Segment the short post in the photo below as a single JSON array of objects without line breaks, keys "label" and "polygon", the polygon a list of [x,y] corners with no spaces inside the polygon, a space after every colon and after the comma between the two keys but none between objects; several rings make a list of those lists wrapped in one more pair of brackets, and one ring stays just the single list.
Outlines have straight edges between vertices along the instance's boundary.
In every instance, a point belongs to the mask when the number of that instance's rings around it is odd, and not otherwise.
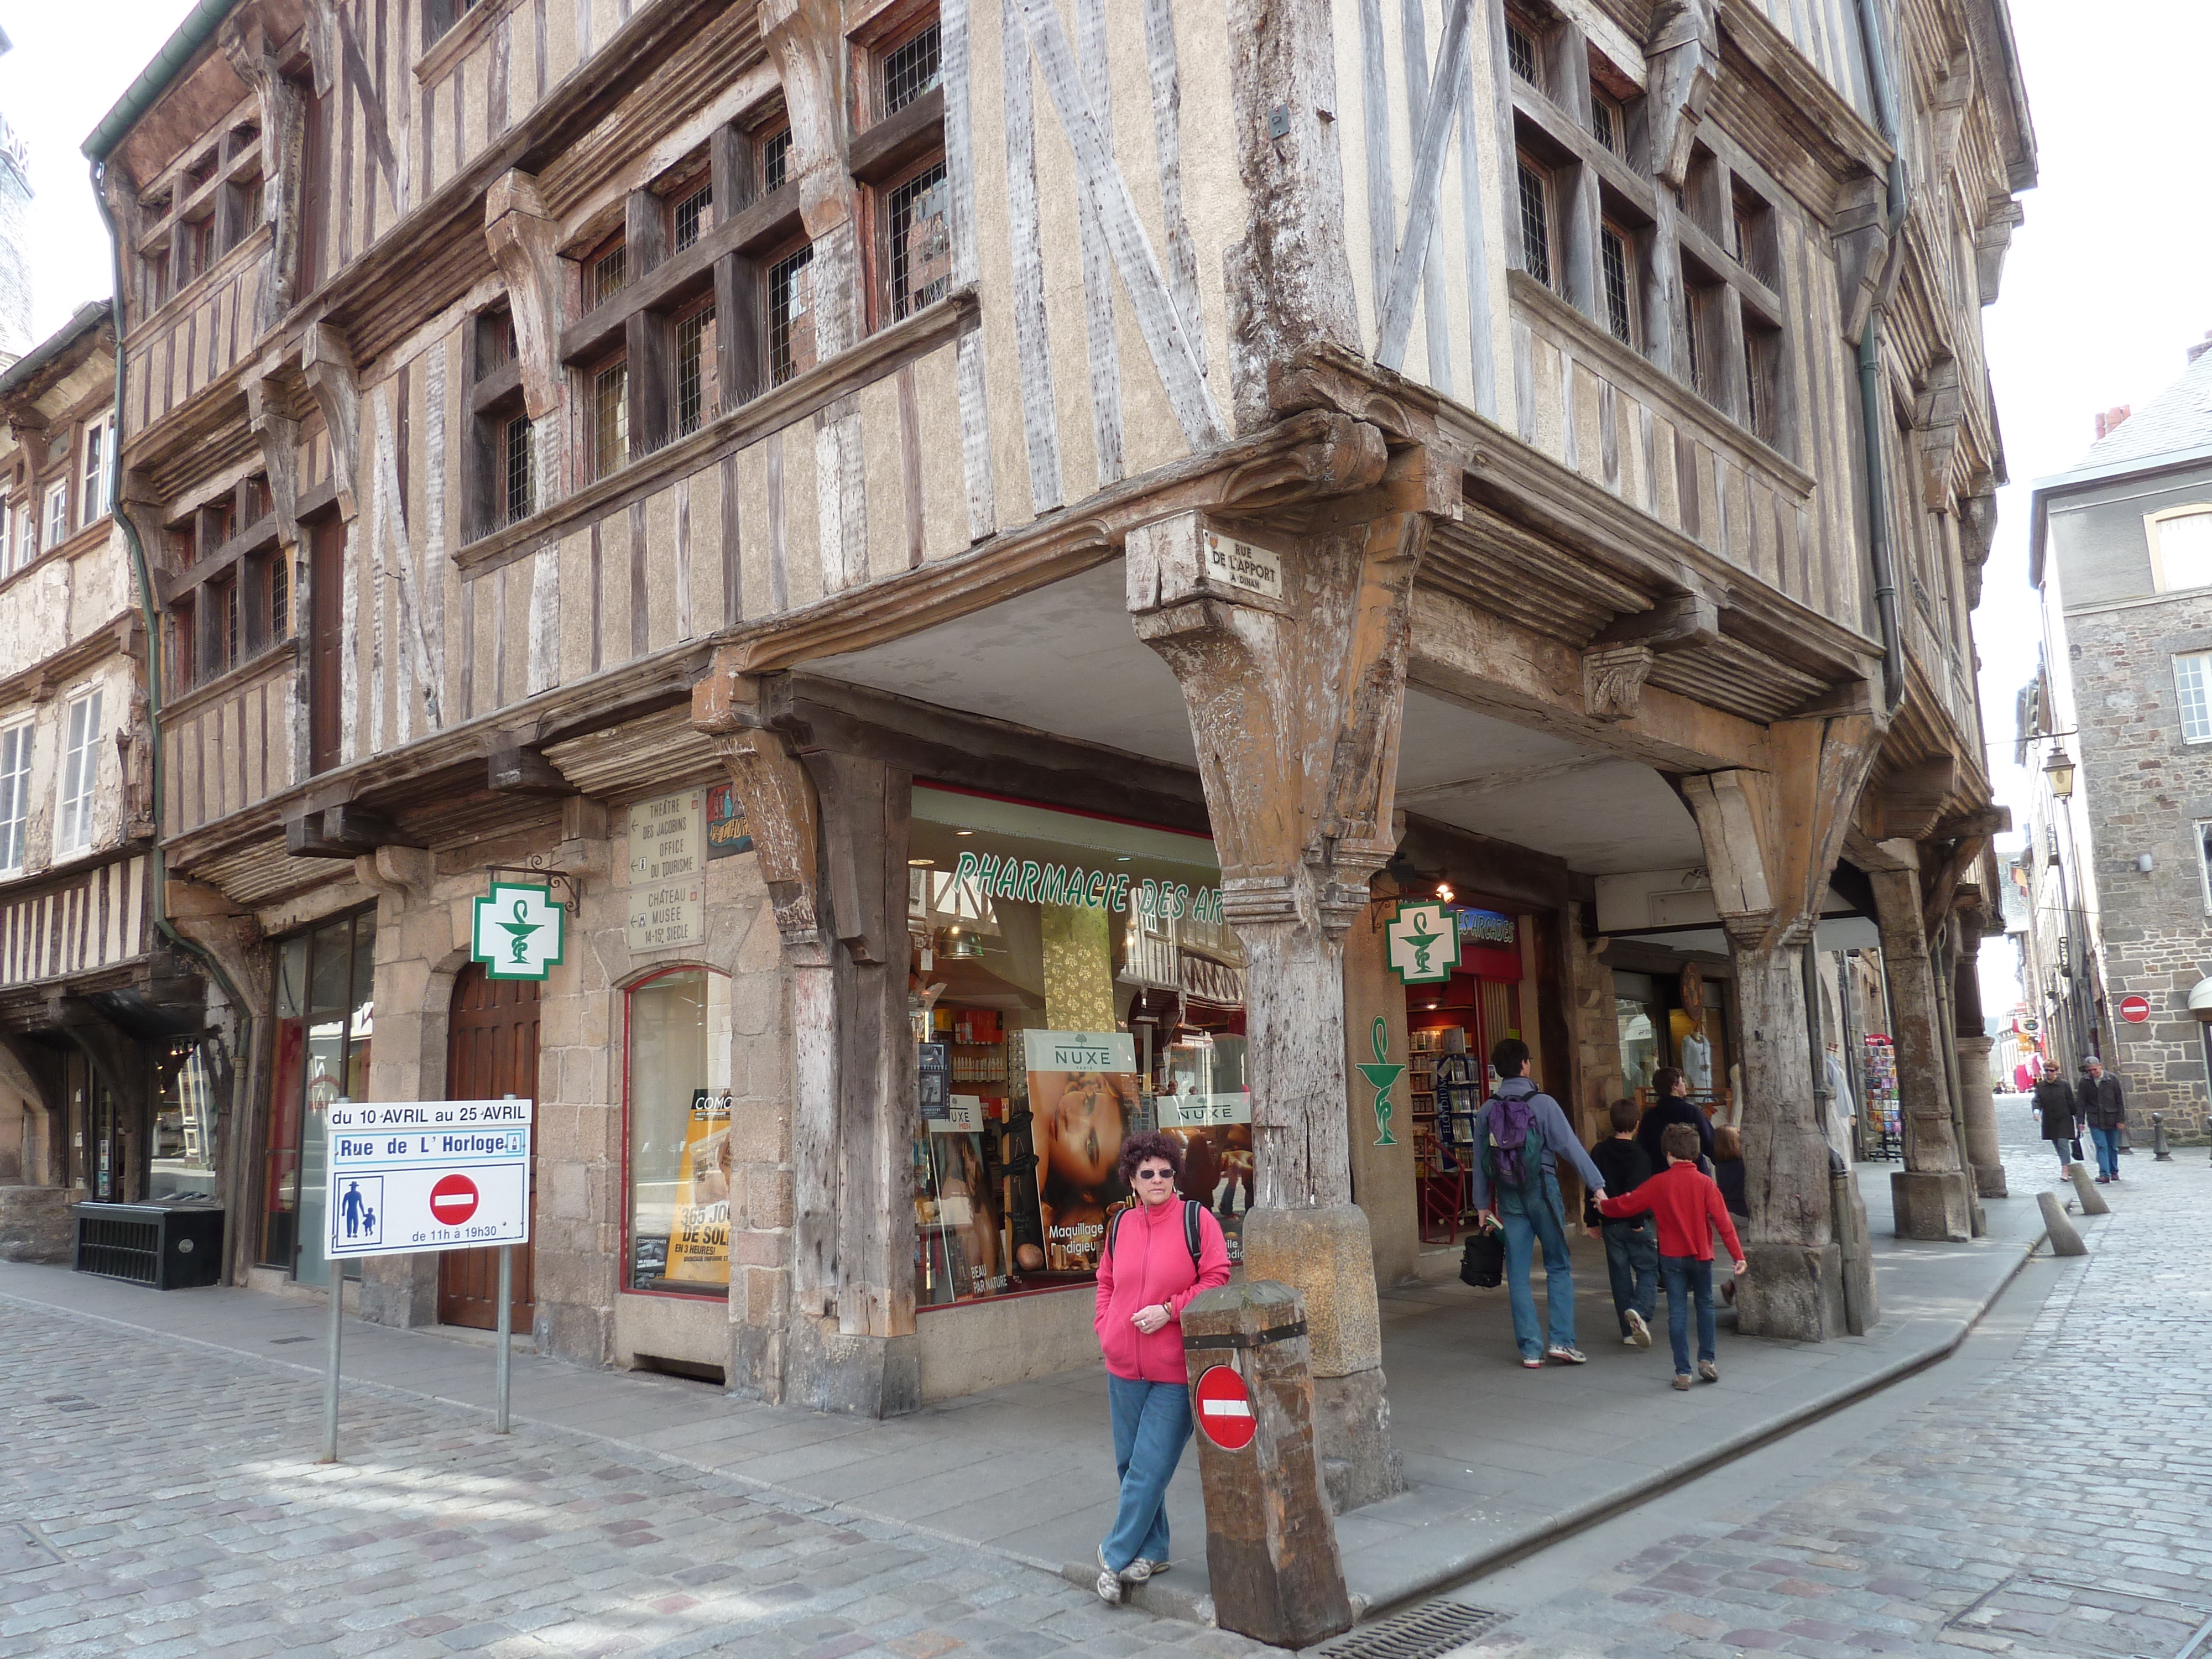
[{"label": "short post", "polygon": [[2055,1192],[2047,1189],[2038,1193],[2038,1200],[2046,1235],[2053,1256],[2075,1256],[2087,1255],[2086,1246],[2065,1211],[2063,1203]]},{"label": "short post", "polygon": [[511,1355],[513,1246],[504,1244],[499,1247],[497,1341],[495,1364],[495,1433],[509,1433],[509,1414]]},{"label": "short post", "polygon": [[1258,1280],[1216,1287],[1191,1300],[1181,1316],[1207,1522],[1207,1557],[1216,1621],[1223,1627],[1280,1648],[1302,1649],[1351,1627],[1352,1617],[1314,1433],[1314,1391],[1304,1303],[1297,1291],[1278,1282]]},{"label": "short post", "polygon": [[2154,1162],[2172,1162],[2162,1113],[2154,1112],[2151,1115],[2154,1135]]},{"label": "short post", "polygon": [[328,1346],[324,1404],[324,1446],[320,1463],[330,1464],[337,1462],[337,1435],[343,1274],[343,1261],[326,1261],[329,1275]]},{"label": "short post", "polygon": [[2068,1165],[2068,1175],[2073,1182],[2084,1217],[2109,1213],[2110,1207],[2104,1196],[2096,1191],[2094,1181],[2087,1164],[2083,1163],[2075,1163]]}]

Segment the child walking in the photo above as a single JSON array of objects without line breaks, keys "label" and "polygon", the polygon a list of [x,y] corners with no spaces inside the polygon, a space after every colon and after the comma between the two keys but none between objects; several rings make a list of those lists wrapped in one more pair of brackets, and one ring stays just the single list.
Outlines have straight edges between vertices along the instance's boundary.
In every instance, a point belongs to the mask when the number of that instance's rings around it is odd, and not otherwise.
[{"label": "child walking", "polygon": [[1729,1249],[1738,1279],[1748,1271],[1741,1247],[1717,1183],[1696,1166],[1700,1147],[1695,1129],[1686,1123],[1668,1124],[1662,1142],[1668,1167],[1632,1192],[1601,1200],[1596,1206],[1606,1218],[1617,1219],[1650,1212],[1657,1221],[1660,1273],[1670,1303],[1668,1322],[1677,1390],[1688,1391],[1692,1379],[1687,1337],[1689,1315],[1694,1300],[1698,1337],[1698,1377],[1706,1382],[1717,1382],[1711,1233],[1717,1231]]},{"label": "child walking", "polygon": [[[1626,1345],[1648,1348],[1652,1342],[1649,1324],[1656,1311],[1657,1287],[1657,1247],[1651,1219],[1641,1214],[1630,1220],[1608,1220],[1600,1215],[1594,1202],[1587,1202],[1584,1218],[1587,1231],[1604,1243],[1613,1300]],[[1616,1100],[1609,1109],[1613,1135],[1591,1148],[1590,1157],[1604,1177],[1606,1190],[1617,1195],[1632,1192],[1652,1176],[1651,1165],[1635,1136],[1641,1114],[1632,1100]]]}]

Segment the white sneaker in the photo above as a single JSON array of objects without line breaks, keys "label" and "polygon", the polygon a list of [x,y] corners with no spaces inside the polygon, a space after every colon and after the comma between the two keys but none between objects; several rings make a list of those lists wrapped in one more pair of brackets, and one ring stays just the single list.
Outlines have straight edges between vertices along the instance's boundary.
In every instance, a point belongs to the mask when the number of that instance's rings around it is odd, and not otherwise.
[{"label": "white sneaker", "polygon": [[1627,1311],[1626,1316],[1630,1326],[1630,1333],[1626,1340],[1629,1345],[1641,1348],[1647,1348],[1651,1346],[1652,1337],[1648,1323],[1640,1313],[1632,1309]]},{"label": "white sneaker", "polygon": [[1109,1605],[1119,1605],[1122,1598],[1122,1585],[1120,1577],[1110,1570],[1102,1569],[1096,1583],[1097,1594],[1103,1601]]},{"label": "white sneaker", "polygon": [[1144,1583],[1169,1569],[1170,1563],[1165,1559],[1156,1560],[1139,1558],[1132,1562],[1122,1576],[1130,1583]]}]

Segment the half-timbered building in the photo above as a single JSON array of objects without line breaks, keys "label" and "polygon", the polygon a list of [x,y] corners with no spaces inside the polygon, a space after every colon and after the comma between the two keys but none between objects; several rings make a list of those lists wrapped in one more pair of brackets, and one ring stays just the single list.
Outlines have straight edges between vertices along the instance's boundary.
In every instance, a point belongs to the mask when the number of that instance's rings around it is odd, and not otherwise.
[{"label": "half-timbered building", "polygon": [[[1992,828],[1968,627],[2002,465],[1980,336],[2035,151],[2001,0],[245,0],[203,9],[91,140],[125,265],[123,500],[162,591],[161,805],[169,915],[260,991],[230,1170],[240,1274],[315,1280],[322,1102],[527,1092],[538,1102],[535,1243],[519,1292],[541,1344],[583,1361],[704,1370],[750,1395],[878,1414],[1091,1360],[1088,1291],[1121,1135],[1149,1121],[1187,1137],[1190,1190],[1232,1218],[1247,1267],[1306,1293],[1333,1487],[1355,1502],[1392,1484],[1374,1291],[1459,1222],[1451,1120],[1492,1041],[1516,1035],[1583,1123],[1668,1063],[1742,1120],[1753,1206],[1744,1328],[1817,1339],[1874,1316],[1862,1216],[1835,1186],[1808,951],[1882,942],[1910,1060],[1899,1224],[1941,1238],[1974,1225],[1944,969]],[[568,910],[567,953],[541,984],[486,978],[468,924],[492,878],[541,882]],[[490,1322],[481,1262],[452,1255],[369,1270],[363,1305],[386,1320]],[[1431,975],[1427,918],[1456,936],[1462,971]]]},{"label": "half-timbered building", "polygon": [[216,1197],[216,1086],[228,1070],[224,1042],[201,1042],[207,991],[197,966],[160,933],[144,618],[125,544],[112,519],[114,329],[109,304],[83,305],[60,330],[0,371],[0,1256],[60,1260],[70,1253],[71,1201],[210,1203]]}]

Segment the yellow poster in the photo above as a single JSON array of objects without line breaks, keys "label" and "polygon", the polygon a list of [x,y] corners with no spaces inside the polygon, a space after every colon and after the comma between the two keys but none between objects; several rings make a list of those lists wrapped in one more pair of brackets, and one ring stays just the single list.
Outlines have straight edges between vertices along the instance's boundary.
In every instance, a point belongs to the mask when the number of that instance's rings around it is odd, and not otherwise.
[{"label": "yellow poster", "polygon": [[728,1280],[731,1169],[729,1135],[730,1099],[727,1094],[714,1095],[702,1088],[693,1093],[665,1276],[668,1280],[726,1285]]}]

